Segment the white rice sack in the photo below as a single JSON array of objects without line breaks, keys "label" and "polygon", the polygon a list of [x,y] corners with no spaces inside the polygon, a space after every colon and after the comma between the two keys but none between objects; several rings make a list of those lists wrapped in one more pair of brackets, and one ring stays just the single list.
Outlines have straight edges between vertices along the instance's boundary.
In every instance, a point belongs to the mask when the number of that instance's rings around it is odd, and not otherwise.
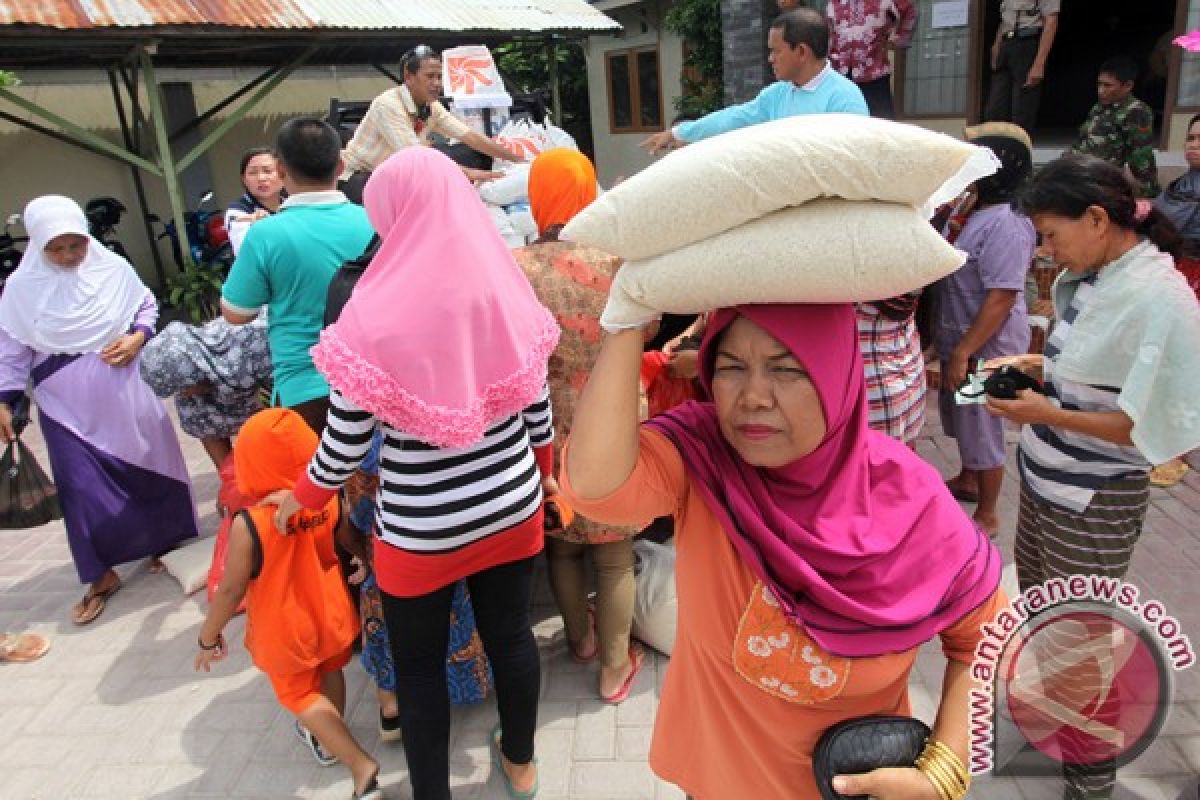
[{"label": "white rice sack", "polygon": [[893,203],[825,199],[775,212],[709,238],[651,258],[626,262],[615,278],[601,322],[608,331],[643,326],[666,312],[688,314],[742,304],[798,302],[824,303],[881,300],[926,286],[962,266],[966,255],[950,246],[914,207]]},{"label": "white rice sack", "polygon": [[675,551],[674,546],[637,538],[634,543],[636,584],[636,591],[631,634],[651,647],[667,656],[671,655],[676,636],[678,606],[675,581]]},{"label": "white rice sack", "polygon": [[169,574],[173,576],[180,584],[184,594],[189,595],[206,586],[209,572],[212,562],[215,543],[215,537],[205,537],[164,554],[160,559]]},{"label": "white rice sack", "polygon": [[820,114],[785,119],[752,126],[695,143],[671,153],[600,197],[566,226],[561,238],[590,245],[630,260],[646,259],[705,239],[772,212],[823,197],[886,201],[923,209],[928,217],[937,206],[957,196],[968,184],[998,169],[998,162],[990,151],[923,128],[891,121],[846,114]]},{"label": "white rice sack", "polygon": [[499,206],[506,206],[514,203],[527,201],[530,164],[518,164],[510,167],[503,177],[481,183],[478,188],[479,195],[486,203]]}]

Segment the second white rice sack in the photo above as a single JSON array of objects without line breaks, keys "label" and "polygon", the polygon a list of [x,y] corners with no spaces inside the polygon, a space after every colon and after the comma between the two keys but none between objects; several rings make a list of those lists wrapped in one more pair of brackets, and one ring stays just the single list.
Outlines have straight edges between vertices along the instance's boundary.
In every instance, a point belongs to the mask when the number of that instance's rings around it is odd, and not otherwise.
[{"label": "second white rice sack", "polygon": [[773,213],[699,242],[644,260],[626,262],[617,273],[601,323],[609,330],[643,326],[664,313],[696,313],[740,304],[798,302],[846,302],[884,299],[923,287],[958,269],[966,256],[948,244],[914,207],[890,203],[826,199]]},{"label": "second white rice sack", "polygon": [[999,168],[992,151],[917,126],[847,114],[819,114],[766,122],[707,139],[675,151],[614,187],[573,218],[562,233],[561,238],[586,244],[629,260],[647,259],[705,239],[764,215],[824,197],[891,202],[924,209],[928,218],[937,206],[954,198],[969,184]]}]

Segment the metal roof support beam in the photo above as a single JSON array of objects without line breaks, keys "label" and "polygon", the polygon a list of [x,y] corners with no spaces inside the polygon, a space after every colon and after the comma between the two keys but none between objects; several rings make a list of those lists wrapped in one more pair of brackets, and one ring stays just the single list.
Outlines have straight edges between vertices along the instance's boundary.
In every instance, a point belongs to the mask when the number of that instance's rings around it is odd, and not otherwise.
[{"label": "metal roof support beam", "polygon": [[70,145],[87,151],[105,158],[124,163],[124,161],[111,154],[74,139],[64,133],[22,118],[5,111],[0,111],[0,119]]},{"label": "metal roof support beam", "polygon": [[378,63],[373,63],[371,66],[386,77],[398,85],[403,85],[403,79],[385,67]]},{"label": "metal roof support beam", "polygon": [[[140,214],[154,264],[155,273],[160,291],[166,291],[166,279],[161,256],[158,249],[154,231],[150,221],[148,205],[144,184],[141,173],[136,167],[130,166],[131,175],[133,180],[141,214]],[[127,149],[131,151],[137,150],[122,98],[115,65],[110,66],[107,71],[124,143]]]},{"label": "metal roof support beam", "polygon": [[277,73],[283,67],[277,66],[266,70],[253,80],[241,87],[208,110],[191,120],[170,135],[170,140],[174,141],[190,132],[204,123],[246,94],[254,89]]},{"label": "metal roof support beam", "polygon": [[155,134],[157,154],[161,167],[159,171],[165,182],[180,253],[185,268],[194,266],[187,235],[179,176],[182,167],[177,167],[170,146],[163,100],[150,54],[146,44],[140,44],[137,49],[150,109],[150,120]]},{"label": "metal roof support beam", "polygon": [[92,149],[98,150],[116,159],[141,168],[155,175],[162,175],[162,171],[153,163],[99,136],[7,89],[0,88],[0,97],[58,127],[63,135]]},{"label": "metal roof support beam", "polygon": [[551,107],[555,126],[563,126],[563,114],[559,75],[558,52],[557,43],[552,35],[546,39],[545,45],[551,94]]},{"label": "metal roof support beam", "polygon": [[182,157],[176,166],[177,172],[181,172],[209,149],[218,141],[235,125],[239,122],[264,98],[269,94],[296,69],[304,64],[318,49],[316,45],[311,45],[298,57],[278,71],[252,94],[187,154]]}]

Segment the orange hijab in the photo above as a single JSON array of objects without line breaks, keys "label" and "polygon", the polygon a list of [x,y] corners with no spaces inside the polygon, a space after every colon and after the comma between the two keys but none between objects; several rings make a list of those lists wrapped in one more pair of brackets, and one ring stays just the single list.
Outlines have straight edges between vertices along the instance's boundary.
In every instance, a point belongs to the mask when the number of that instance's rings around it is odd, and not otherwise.
[{"label": "orange hijab", "polygon": [[316,435],[299,414],[287,408],[269,408],[256,413],[242,427],[237,437],[233,454],[237,486],[240,493],[257,500],[277,490],[293,488],[317,449],[318,441]]},{"label": "orange hijab", "polygon": [[589,159],[580,152],[566,148],[556,148],[544,152],[537,156],[530,168],[528,188],[531,209],[540,235],[554,225],[564,225],[596,199],[597,191],[595,170]]}]

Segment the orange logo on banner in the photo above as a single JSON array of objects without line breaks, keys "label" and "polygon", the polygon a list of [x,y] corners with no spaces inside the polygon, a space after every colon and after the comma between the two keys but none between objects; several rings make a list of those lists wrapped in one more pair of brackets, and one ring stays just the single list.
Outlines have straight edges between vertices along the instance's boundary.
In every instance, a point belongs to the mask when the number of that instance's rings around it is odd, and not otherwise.
[{"label": "orange logo on banner", "polygon": [[473,56],[452,57],[448,60],[447,65],[450,81],[450,94],[473,94],[477,89],[493,85],[496,81],[491,74],[493,67],[491,60],[485,57]]}]

